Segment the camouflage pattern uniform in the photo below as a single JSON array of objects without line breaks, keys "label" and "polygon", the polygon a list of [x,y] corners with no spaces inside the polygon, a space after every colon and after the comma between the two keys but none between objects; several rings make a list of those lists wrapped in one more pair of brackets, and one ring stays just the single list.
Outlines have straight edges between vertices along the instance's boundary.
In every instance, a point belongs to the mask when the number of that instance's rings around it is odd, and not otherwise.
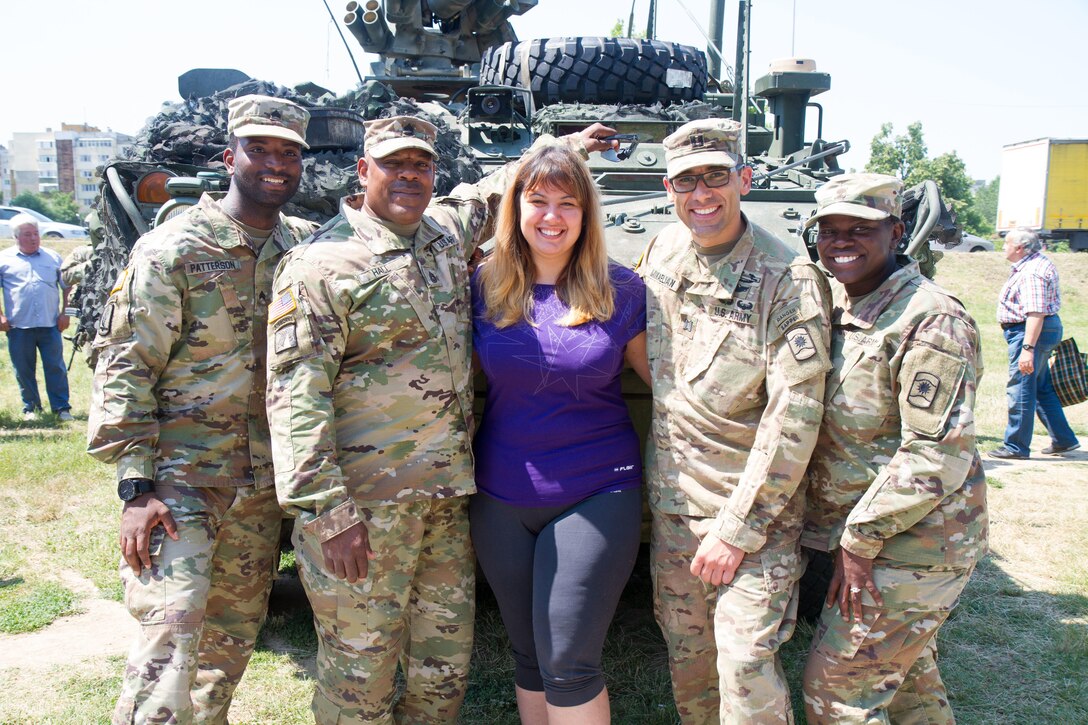
[{"label": "camouflage pattern uniform", "polygon": [[73,288],[81,284],[94,252],[93,245],[88,244],[77,247],[64,259],[61,270],[62,281],[66,287]]},{"label": "camouflage pattern uniform", "polygon": [[835,310],[832,343],[832,372],[828,380],[823,425],[808,475],[808,509],[802,541],[805,546],[830,552],[840,547],[873,561],[873,578],[885,603],[880,608],[863,592],[863,621],[843,621],[837,604],[823,614],[805,670],[804,699],[809,723],[951,723],[955,721],[936,664],[936,633],[955,604],[988,540],[984,473],[976,448],[973,409],[982,366],[979,330],[960,302],[923,276],[913,261],[888,278],[878,289],[859,299],[851,299],[839,283],[833,282]]},{"label": "camouflage pattern uniform", "polygon": [[130,653],[113,722],[225,722],[230,701],[249,659],[266,610],[282,516],[275,497],[268,428],[264,410],[266,318],[274,271],[283,254],[314,228],[308,221],[283,217],[259,250],[253,248],[213,195],[204,194],[198,205],[139,239],[104,308],[94,344],[99,353],[88,432],[90,455],[117,466],[117,478],[152,478],[157,496],[169,507],[178,527],[178,542],[154,528],[150,548],[152,565],[138,576],[121,560],[126,606],[142,626]]},{"label": "camouflage pattern uniform", "polygon": [[[313,610],[318,634],[318,685],[313,705],[317,723],[375,722],[454,723],[465,693],[473,631],[475,562],[469,538],[467,495],[475,492],[471,448],[474,427],[471,352],[470,255],[490,236],[494,210],[516,167],[510,164],[473,186],[463,184],[429,206],[414,236],[401,236],[365,211],[342,202],[340,214],[310,241],[288,254],[277,275],[269,325],[269,414],[280,503],[299,520],[294,532],[300,570]],[[365,578],[353,584],[327,573],[320,543],[363,521],[374,553]],[[394,707],[397,659],[407,679],[407,689]]]},{"label": "camouflage pattern uniform", "polygon": [[[778,647],[792,636],[796,617],[796,586],[803,568],[798,544],[805,500],[800,482],[816,439],[828,366],[829,293],[825,276],[768,232],[745,220],[746,230],[725,257],[708,265],[695,251],[691,233],[680,223],[668,227],[650,244],[639,267],[648,288],[648,350],[653,380],[653,418],[646,466],[653,517],[652,552],[656,615],[669,647],[674,699],[684,723],[738,723],[787,722],[792,718],[788,690],[777,656]],[[689,566],[701,540],[710,533],[747,553],[732,583],[715,588],[690,573]]]}]

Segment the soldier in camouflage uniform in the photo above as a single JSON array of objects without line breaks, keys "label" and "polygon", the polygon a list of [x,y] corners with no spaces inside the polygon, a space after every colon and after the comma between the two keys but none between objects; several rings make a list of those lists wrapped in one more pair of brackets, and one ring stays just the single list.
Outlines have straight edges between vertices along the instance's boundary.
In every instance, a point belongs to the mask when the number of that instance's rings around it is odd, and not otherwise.
[{"label": "soldier in camouflage uniform", "polygon": [[122,574],[127,608],[142,626],[129,655],[113,722],[225,723],[234,688],[243,675],[266,611],[282,517],[275,495],[269,436],[264,406],[266,321],[274,271],[284,253],[313,230],[313,224],[278,213],[298,189],[308,111],[290,102],[262,96],[243,96],[229,103],[230,146],[223,157],[232,182],[226,195],[203,195],[199,204],[140,238],[111,292],[100,321],[94,344],[99,353],[88,433],[90,454],[117,467],[118,492],[125,503],[121,522]]},{"label": "soldier in camouflage uniform", "polygon": [[[511,163],[474,186],[462,184],[432,205],[436,127],[420,119],[402,116],[368,122],[358,172],[365,191],[361,209],[347,203],[311,242],[288,253],[277,274],[269,319],[269,411],[279,502],[299,520],[293,532],[301,575],[314,612],[318,638],[318,685],[312,705],[317,723],[454,723],[465,693],[474,615],[474,560],[469,539],[466,496],[475,491],[471,456],[472,412],[469,258],[490,235],[494,210],[516,167]],[[593,136],[613,132],[596,124],[569,141],[579,152],[611,147]],[[406,678],[406,690],[394,707],[398,659]]]},{"label": "soldier in camouflage uniform", "polygon": [[831,373],[827,384],[823,425],[808,473],[808,506],[802,543],[815,549],[837,552],[835,572],[804,674],[804,697],[808,723],[951,723],[955,721],[937,668],[935,639],[987,545],[985,475],[976,449],[973,408],[982,367],[978,327],[957,299],[921,275],[916,262],[899,265],[894,253],[905,226],[899,221],[901,182],[890,176],[859,174],[835,178],[816,193],[819,209],[805,226],[817,224],[820,260],[835,275]]},{"label": "soldier in camouflage uniform", "polygon": [[651,242],[639,266],[648,290],[648,349],[653,380],[653,418],[646,466],[653,519],[651,551],[657,619],[668,642],[674,699],[685,724],[791,722],[791,700],[776,652],[795,630],[797,583],[803,569],[799,547],[804,501],[800,484],[814,444],[823,408],[824,377],[828,369],[829,292],[826,279],[811,262],[750,221],[740,212],[740,199],[751,187],[751,169],[740,162],[736,151],[739,123],[715,119],[690,122],[665,139],[668,178],[664,182],[680,219]]}]

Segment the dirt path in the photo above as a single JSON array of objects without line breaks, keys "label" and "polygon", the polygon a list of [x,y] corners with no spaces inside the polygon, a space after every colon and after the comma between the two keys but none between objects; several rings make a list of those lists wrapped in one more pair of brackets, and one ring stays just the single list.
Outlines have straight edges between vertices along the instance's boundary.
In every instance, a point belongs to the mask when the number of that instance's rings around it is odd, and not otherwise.
[{"label": "dirt path", "polygon": [[71,572],[66,572],[61,575],[63,585],[83,596],[80,602],[81,613],[61,618],[40,631],[14,635],[0,635],[0,671],[13,668],[37,670],[44,670],[60,665],[75,665],[92,658],[101,659],[125,653],[135,631],[136,624],[121,603],[100,598],[91,582]]},{"label": "dirt path", "polygon": [[[76,665],[91,659],[102,661],[109,657],[124,654],[137,627],[121,603],[100,599],[92,583],[70,572],[62,576],[65,585],[82,595],[82,613],[59,619],[39,632],[16,635],[0,635],[0,669],[43,670],[62,665]],[[1039,476],[1051,479],[1076,477],[1088,480],[1088,450],[1079,450],[1061,457],[1039,456],[1023,461],[994,460],[983,456],[987,476],[1009,482]]]}]

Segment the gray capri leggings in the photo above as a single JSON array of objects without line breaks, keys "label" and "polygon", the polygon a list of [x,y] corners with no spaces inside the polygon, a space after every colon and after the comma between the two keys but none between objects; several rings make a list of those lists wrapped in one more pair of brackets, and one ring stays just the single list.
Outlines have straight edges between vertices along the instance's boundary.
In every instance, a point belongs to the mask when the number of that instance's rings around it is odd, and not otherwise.
[{"label": "gray capri leggings", "polygon": [[598,494],[568,506],[532,507],[512,506],[478,492],[470,501],[471,535],[483,573],[494,592],[511,643],[516,666],[516,685],[528,691],[544,691],[547,703],[565,708],[589,702],[606,687],[600,664],[604,640],[623,589],[635,564],[640,540],[641,500],[639,488]]}]

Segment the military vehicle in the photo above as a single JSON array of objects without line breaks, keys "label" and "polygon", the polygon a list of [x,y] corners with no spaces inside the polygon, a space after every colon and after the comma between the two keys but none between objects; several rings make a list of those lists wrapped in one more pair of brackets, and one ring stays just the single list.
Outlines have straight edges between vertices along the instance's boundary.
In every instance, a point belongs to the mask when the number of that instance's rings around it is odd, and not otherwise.
[{"label": "military vehicle", "polygon": [[[662,139],[684,123],[697,118],[728,117],[741,122],[744,155],[754,171],[754,183],[742,206],[750,219],[815,257],[814,240],[801,237],[802,222],[815,210],[814,190],[842,171],[837,159],[851,148],[847,141],[824,141],[823,110],[811,98],[830,89],[831,77],[803,58],[778,61],[751,83],[748,59],[750,0],[739,2],[734,66],[730,71],[721,57],[724,0],[713,1],[707,26],[713,33],[707,54],[692,47],[649,38],[579,37],[518,40],[508,19],[535,8],[538,0],[351,0],[344,9],[343,24],[363,49],[380,57],[356,91],[339,97],[311,83],[287,90],[231,70],[193,70],[179,78],[179,92],[185,100],[155,117],[139,136],[135,158],[111,161],[103,170],[103,182],[92,229],[97,251],[76,305],[82,309],[76,344],[91,340],[103,300],[137,236],[195,202],[202,190],[225,188],[227,180],[217,159],[226,145],[226,105],[230,98],[250,92],[284,96],[312,109],[303,185],[288,212],[324,222],[336,213],[339,197],[356,191],[354,173],[364,119],[407,112],[423,115],[441,128],[437,194],[518,157],[542,132],[560,136],[602,121],[626,137],[619,153],[595,154],[588,162],[603,195],[610,257],[632,267],[655,232],[675,219],[661,183],[666,171]],[[904,218],[908,231],[901,251],[920,259],[929,271],[940,254],[927,243],[947,244],[960,234],[934,183],[926,182],[905,193]],[[645,433],[649,424],[649,391],[632,373],[624,386],[637,427]],[[820,610],[818,582],[806,607],[811,614]],[[811,577],[826,578],[827,559],[810,569]],[[806,121],[814,109],[818,123],[811,141]],[[651,3],[650,30],[657,3]]]}]

